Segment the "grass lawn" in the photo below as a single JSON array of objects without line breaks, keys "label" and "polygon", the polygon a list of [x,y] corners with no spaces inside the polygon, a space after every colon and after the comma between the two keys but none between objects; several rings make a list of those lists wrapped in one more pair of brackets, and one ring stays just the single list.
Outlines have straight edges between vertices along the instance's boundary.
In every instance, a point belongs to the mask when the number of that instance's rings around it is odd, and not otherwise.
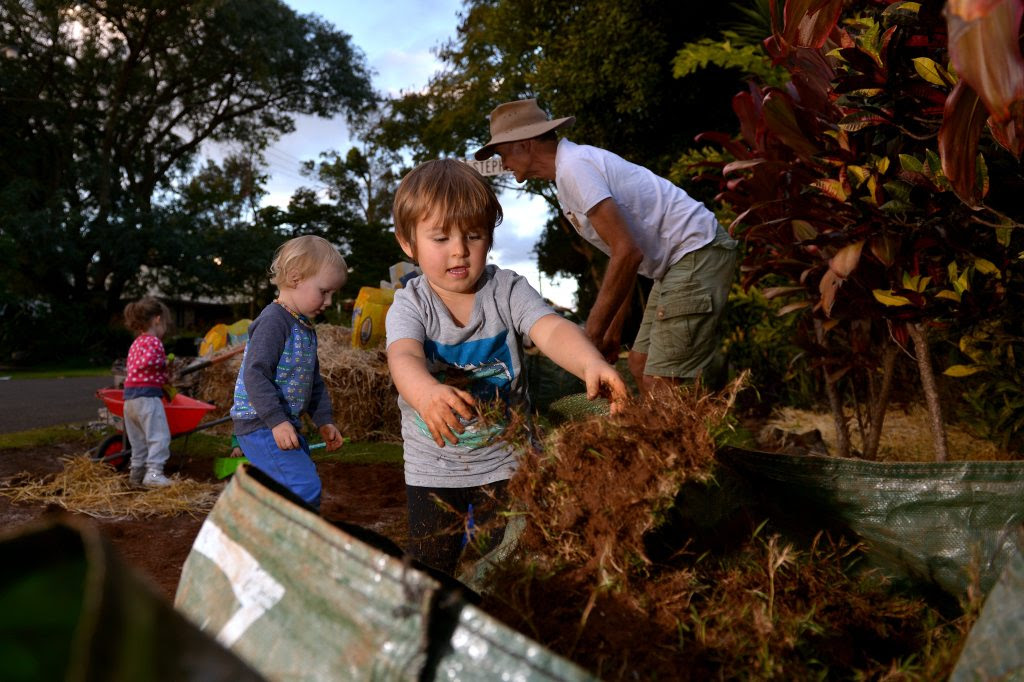
[{"label": "grass lawn", "polygon": [[[98,429],[86,429],[72,425],[64,425],[11,433],[0,434],[0,457],[5,449],[39,447],[65,444],[79,447],[84,451],[94,447],[109,435],[116,433],[113,427]],[[371,442],[346,442],[341,449],[332,453],[326,453],[321,450],[313,450],[314,461],[343,461],[355,463],[402,463],[402,445],[397,443]],[[172,454],[186,452],[193,457],[211,459],[228,455],[230,451],[230,436],[199,432],[171,440]]]},{"label": "grass lawn", "polygon": [[69,378],[74,377],[111,375],[110,366],[94,367],[79,365],[72,366],[66,365],[49,365],[24,368],[0,367],[0,377],[13,379]]}]

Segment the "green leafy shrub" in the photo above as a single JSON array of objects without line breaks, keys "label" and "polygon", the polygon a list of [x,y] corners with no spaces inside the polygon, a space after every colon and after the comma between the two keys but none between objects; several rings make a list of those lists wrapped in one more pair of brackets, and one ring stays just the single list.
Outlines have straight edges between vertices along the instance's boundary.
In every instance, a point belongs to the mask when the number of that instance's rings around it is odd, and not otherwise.
[{"label": "green leafy shrub", "polygon": [[[787,302],[779,311],[796,314],[796,340],[810,369],[819,376],[838,421],[846,404],[866,407],[872,428],[880,429],[900,362],[919,372],[921,391],[937,423],[941,422],[943,389],[936,380],[931,350],[1006,312],[1008,303],[1020,295],[1022,279],[1020,191],[1024,184],[1019,158],[1024,140],[1018,133],[1024,112],[1019,92],[1001,87],[1024,68],[1016,40],[1005,40],[1009,4],[966,2],[943,13],[942,3],[823,0],[814,4],[787,0],[764,44],[774,66],[786,69],[791,77],[784,87],[758,82],[733,97],[733,108],[739,120],[738,137],[710,131],[698,139],[720,145],[734,160],[719,162],[719,200],[737,213],[732,231],[746,242],[741,285],[761,288],[765,298]],[[936,430],[936,459],[946,458],[945,434]],[[1006,73],[978,75],[979,67],[1006,64]],[[1019,35],[1019,12],[1011,34]]]},{"label": "green leafy shrub", "polygon": [[768,299],[756,288],[746,289],[735,284],[730,294],[730,302],[724,323],[727,330],[724,343],[731,375],[745,368],[751,371],[750,381],[755,390],[742,392],[737,396],[738,408],[764,413],[781,406],[809,408],[820,399],[818,388],[802,362],[804,352],[794,341],[794,322],[792,314],[779,315],[780,303]]},{"label": "green leafy shrub", "polygon": [[944,373],[962,382],[956,384],[967,407],[960,419],[980,437],[997,443],[1003,450],[1024,454],[1024,337],[1019,324],[1013,329],[1005,317],[986,322],[959,341],[959,354],[968,358],[970,363],[950,365]]}]

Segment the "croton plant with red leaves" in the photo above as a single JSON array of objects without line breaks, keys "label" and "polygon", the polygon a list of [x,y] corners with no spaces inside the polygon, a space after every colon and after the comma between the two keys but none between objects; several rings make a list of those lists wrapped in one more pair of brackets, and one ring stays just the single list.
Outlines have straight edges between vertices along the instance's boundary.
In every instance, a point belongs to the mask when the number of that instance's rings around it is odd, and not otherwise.
[{"label": "croton plant with red leaves", "polygon": [[772,3],[773,33],[764,44],[774,63],[790,72],[786,87],[762,87],[754,83],[733,98],[733,108],[740,122],[738,137],[709,132],[700,137],[722,145],[734,159],[722,165],[720,199],[738,213],[731,230],[746,242],[742,284],[763,287],[768,297],[786,297],[780,314],[799,311],[798,329],[821,370],[841,435],[841,454],[850,454],[844,406],[852,401],[867,424],[864,457],[875,455],[897,357],[914,356],[934,423],[936,459],[946,459],[945,430],[928,340],[959,337],[1023,293],[1024,173],[1018,161],[1024,142],[1024,66],[1019,45],[1023,0],[958,0],[954,2],[844,0],[790,0]]}]

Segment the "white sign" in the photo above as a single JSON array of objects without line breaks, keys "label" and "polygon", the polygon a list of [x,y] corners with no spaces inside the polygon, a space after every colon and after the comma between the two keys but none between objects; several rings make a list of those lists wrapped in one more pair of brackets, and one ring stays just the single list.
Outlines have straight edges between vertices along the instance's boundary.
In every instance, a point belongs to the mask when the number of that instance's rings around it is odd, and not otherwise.
[{"label": "white sign", "polygon": [[221,569],[228,580],[239,607],[216,635],[216,639],[229,648],[236,643],[251,625],[274,606],[285,594],[285,587],[272,577],[244,547],[230,538],[208,518],[201,527],[193,546],[196,551],[205,556]]},{"label": "white sign", "polygon": [[474,159],[465,159],[464,162],[470,165],[483,176],[495,176],[503,173],[501,158],[497,154],[487,159],[481,161]]}]

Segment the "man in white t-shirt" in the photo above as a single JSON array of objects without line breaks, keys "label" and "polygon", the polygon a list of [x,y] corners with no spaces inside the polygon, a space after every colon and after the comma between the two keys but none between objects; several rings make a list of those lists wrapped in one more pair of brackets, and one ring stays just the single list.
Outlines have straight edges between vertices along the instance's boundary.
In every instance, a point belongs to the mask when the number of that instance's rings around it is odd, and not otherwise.
[{"label": "man in white t-shirt", "polygon": [[609,257],[608,266],[584,330],[609,360],[618,356],[636,274],[650,277],[654,282],[637,336],[629,355],[630,371],[646,392],[699,377],[716,384],[723,376],[720,323],[735,272],[737,244],[719,224],[712,212],[673,183],[608,151],[558,138],[554,132],[575,122],[575,117],[549,119],[533,98],[501,104],[490,113],[491,140],[474,155],[479,161],[500,154],[504,168],[513,172],[517,182],[538,178],[555,182],[562,211],[579,234]]}]

